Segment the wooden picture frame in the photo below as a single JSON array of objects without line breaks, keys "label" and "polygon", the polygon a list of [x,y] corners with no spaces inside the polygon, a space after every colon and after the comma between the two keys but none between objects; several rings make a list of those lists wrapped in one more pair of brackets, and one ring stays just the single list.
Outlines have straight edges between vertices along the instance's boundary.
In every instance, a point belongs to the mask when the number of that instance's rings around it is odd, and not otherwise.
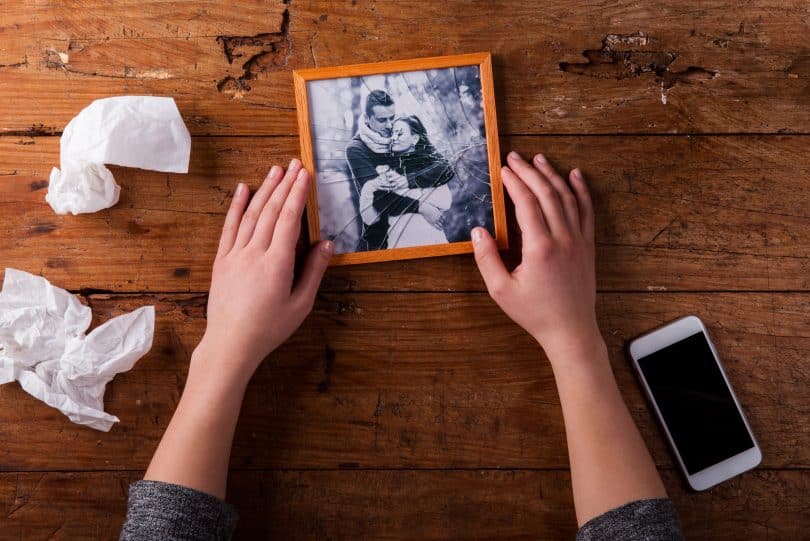
[{"label": "wooden picture frame", "polygon": [[[362,82],[367,92],[372,92],[365,83],[367,77],[384,76],[386,81],[399,75],[402,80],[407,82],[407,76],[421,76],[430,81],[430,75],[443,75],[438,70],[452,69],[454,79],[458,69],[470,70],[477,66],[480,83],[480,104],[475,102],[477,118],[483,117],[483,137],[479,134],[480,143],[474,146],[483,147],[474,151],[480,165],[483,157],[488,167],[488,192],[491,197],[491,225],[489,221],[489,211],[478,210],[479,214],[486,211],[486,226],[494,237],[499,248],[504,249],[508,247],[498,135],[490,52],[476,53],[365,64],[298,70],[293,71],[302,161],[313,177],[307,203],[307,218],[310,242],[314,244],[322,239],[318,186],[320,173],[317,168],[317,158],[312,134],[320,124],[314,124],[313,109],[310,99],[310,84],[315,81],[336,80],[341,84]],[[466,240],[452,241],[421,246],[394,247],[361,251],[350,251],[333,255],[330,265],[342,265],[428,257],[473,252],[469,229],[466,233]],[[354,190],[352,197],[359,198],[361,184],[357,181],[350,163],[344,157],[344,166],[349,172],[348,182]],[[355,220],[362,235],[366,235],[365,220],[359,221],[363,207],[355,202]],[[459,105],[463,112],[462,91],[456,80]],[[348,129],[344,129],[348,137],[360,137]],[[483,197],[480,204],[488,207],[489,203]],[[475,125],[467,118],[470,130]],[[439,223],[443,223],[445,214],[441,214]],[[452,165],[454,176],[457,172],[456,165]],[[404,171],[399,179],[407,179]],[[384,133],[392,132],[392,129],[383,129]],[[359,121],[355,115],[355,123],[359,126]],[[434,185],[430,192],[438,191]],[[386,228],[390,218],[386,215]],[[487,190],[479,185],[477,190]],[[386,233],[386,237],[390,234],[391,226]],[[386,120],[391,124],[397,120]],[[338,158],[331,159],[339,164]],[[374,192],[375,198],[381,192]],[[404,131],[400,124],[399,132]],[[417,95],[411,94],[415,100]],[[444,97],[438,100],[444,102]],[[466,216],[468,222],[472,219]]]}]

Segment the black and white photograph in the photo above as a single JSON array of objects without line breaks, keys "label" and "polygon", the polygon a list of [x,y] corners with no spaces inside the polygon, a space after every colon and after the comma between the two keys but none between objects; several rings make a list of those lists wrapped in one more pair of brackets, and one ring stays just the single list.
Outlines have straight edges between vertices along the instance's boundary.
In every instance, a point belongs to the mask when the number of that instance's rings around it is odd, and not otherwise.
[{"label": "black and white photograph", "polygon": [[440,245],[470,240],[470,231],[480,225],[495,234],[492,191],[480,65],[463,66],[306,81],[309,109],[309,125],[316,182],[320,238],[333,240],[337,254]]}]

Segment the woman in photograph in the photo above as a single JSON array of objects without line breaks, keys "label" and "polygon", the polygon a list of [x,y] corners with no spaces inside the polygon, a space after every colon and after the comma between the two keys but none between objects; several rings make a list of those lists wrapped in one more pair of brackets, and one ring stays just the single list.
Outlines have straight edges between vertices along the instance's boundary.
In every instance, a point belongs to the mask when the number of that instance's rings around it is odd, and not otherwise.
[{"label": "woman in photograph", "polygon": [[377,166],[378,178],[364,185],[360,199],[361,216],[367,225],[375,222],[379,214],[384,211],[378,203],[384,199],[384,195],[392,192],[415,201],[416,209],[390,217],[387,235],[387,247],[392,248],[448,243],[444,230],[443,213],[451,207],[452,196],[448,183],[454,176],[454,171],[450,164],[435,148],[429,140],[426,129],[417,116],[397,118],[393,123],[390,143],[391,155],[391,166]]}]

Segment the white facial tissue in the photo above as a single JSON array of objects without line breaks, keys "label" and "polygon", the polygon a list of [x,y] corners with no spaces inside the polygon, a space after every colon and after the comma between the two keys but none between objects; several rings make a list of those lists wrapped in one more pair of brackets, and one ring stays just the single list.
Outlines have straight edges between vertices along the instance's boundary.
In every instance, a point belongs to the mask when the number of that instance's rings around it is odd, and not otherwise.
[{"label": "white facial tissue", "polygon": [[167,172],[188,173],[191,137],[172,97],[120,96],[95,100],[68,123],[60,140],[60,153],[61,169],[52,168],[46,200],[57,214],[94,212],[115,205],[119,200],[120,187],[104,163]]},{"label": "white facial tissue", "polygon": [[146,306],[111,319],[85,335],[91,321],[91,309],[81,304],[76,296],[63,289],[55,287],[44,278],[7,267],[0,297],[0,384],[18,380],[25,391],[68,416],[75,423],[106,432],[120,419],[104,412],[103,398],[106,385],[116,374],[130,370],[137,360],[151,349],[154,329],[154,306]]}]

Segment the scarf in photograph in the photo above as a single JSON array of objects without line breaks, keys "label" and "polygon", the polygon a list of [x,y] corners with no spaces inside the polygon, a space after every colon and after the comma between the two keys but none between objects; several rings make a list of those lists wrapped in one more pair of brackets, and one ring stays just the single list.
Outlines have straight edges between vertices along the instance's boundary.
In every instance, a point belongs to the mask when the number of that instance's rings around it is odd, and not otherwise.
[{"label": "scarf in photograph", "polygon": [[367,116],[362,116],[359,123],[358,134],[363,143],[373,152],[377,154],[384,154],[390,152],[390,138],[381,135],[371,129],[367,123]]}]

